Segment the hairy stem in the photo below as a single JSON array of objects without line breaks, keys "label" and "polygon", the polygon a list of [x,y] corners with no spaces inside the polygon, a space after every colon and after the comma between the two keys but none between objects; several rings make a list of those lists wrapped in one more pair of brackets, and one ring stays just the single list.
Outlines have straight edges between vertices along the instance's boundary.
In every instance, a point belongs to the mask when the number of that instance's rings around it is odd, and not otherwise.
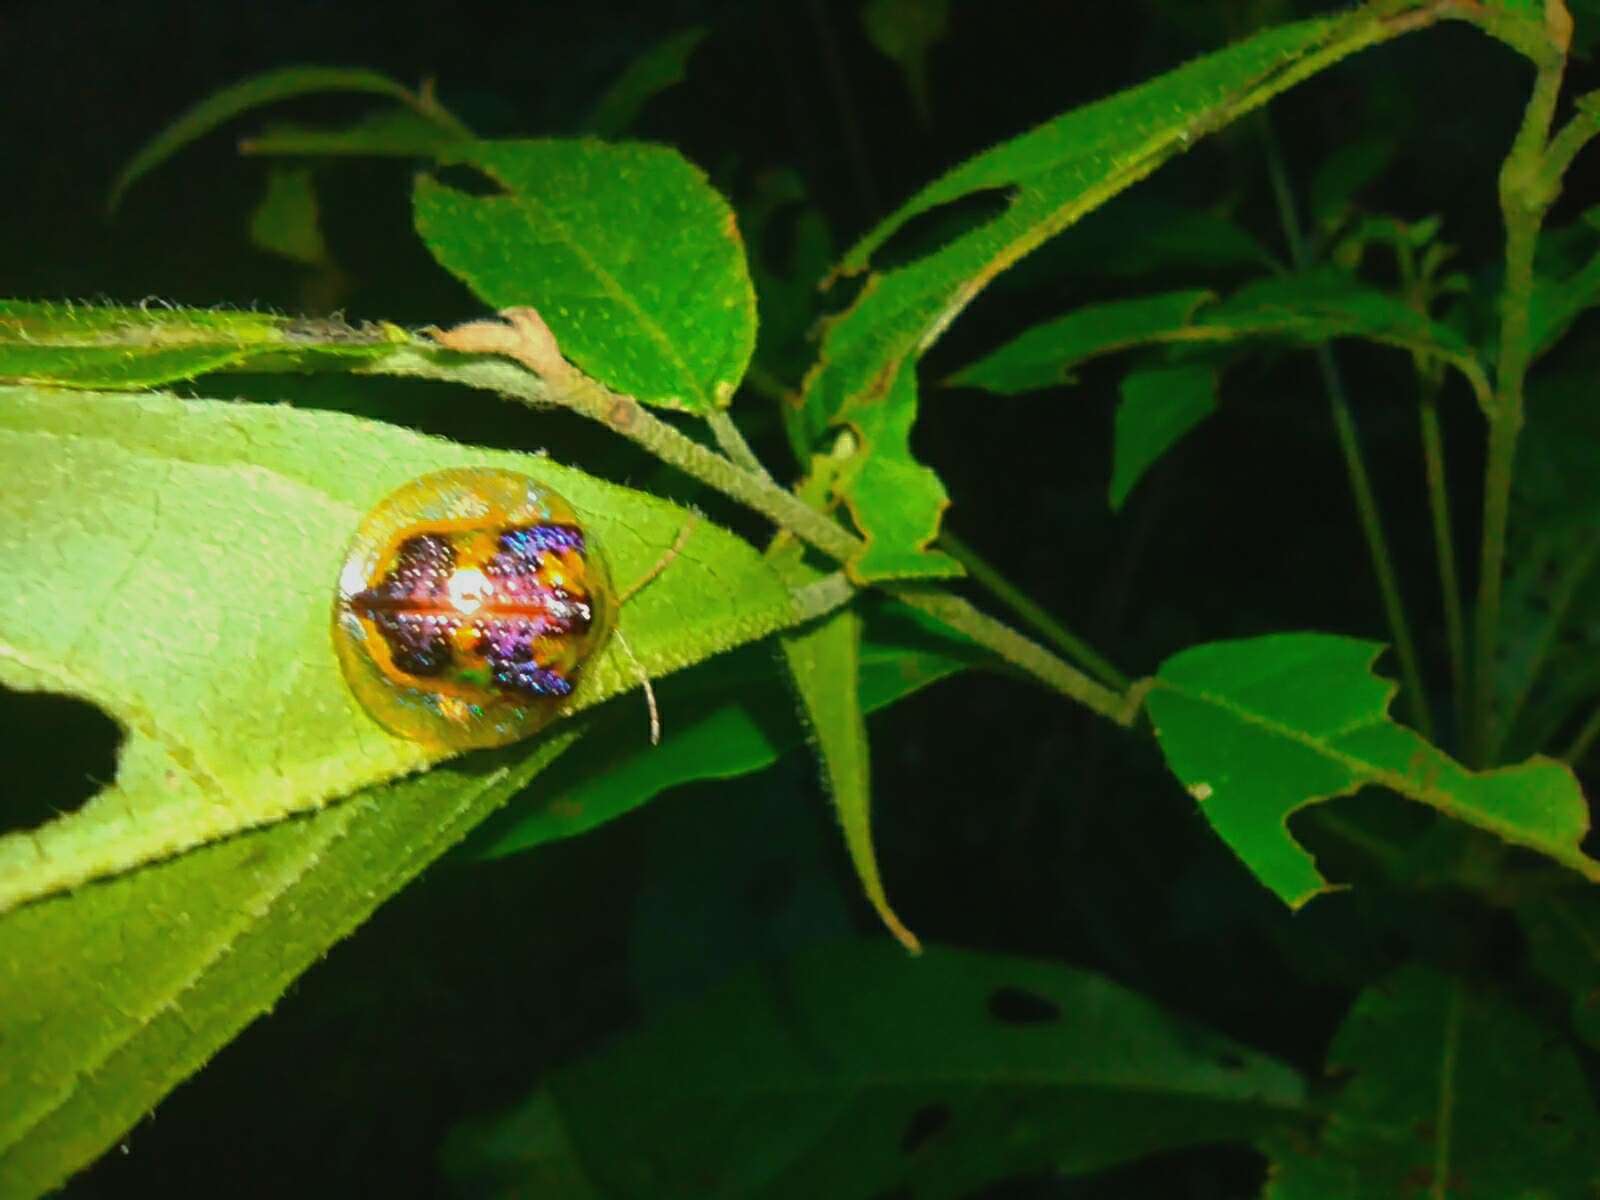
[{"label": "hairy stem", "polygon": [[1500,172],[1500,202],[1506,231],[1505,276],[1501,300],[1501,331],[1495,393],[1489,415],[1488,451],[1485,469],[1484,508],[1474,652],[1470,751],[1473,764],[1485,766],[1496,739],[1493,700],[1509,505],[1518,440],[1524,420],[1524,381],[1532,353],[1530,311],[1534,282],[1534,260],[1541,224],[1559,188],[1544,172],[1544,152],[1565,67],[1565,54],[1551,54],[1540,64],[1522,122]]},{"label": "hairy stem", "polygon": [[[369,372],[437,379],[490,390],[534,406],[559,405],[601,423],[694,478],[759,513],[834,560],[846,563],[863,549],[862,540],[766,477],[746,470],[649,413],[637,400],[610,391],[563,360],[549,331],[531,310],[508,310],[507,323],[479,321],[433,333],[436,341],[465,358],[404,349],[371,364]],[[888,592],[939,619],[1058,692],[1125,726],[1132,723],[1143,694],[1136,688],[1124,695],[1109,689],[1039,645],[949,593],[884,584]],[[850,581],[840,576],[819,592],[796,600],[824,612],[840,601]]]},{"label": "hairy stem", "polygon": [[924,611],[1000,655],[1008,662],[1119,725],[1131,726],[1137,714],[1142,695],[1137,687],[1121,694],[1096,682],[1009,627],[987,615],[962,598],[940,588],[923,585],[885,585],[885,590],[904,603]]},{"label": "hairy stem", "polygon": [[939,535],[939,546],[962,564],[973,581],[986,589],[1055,647],[1107,686],[1123,691],[1129,687],[1130,680],[1086,643],[1013,584],[990,563],[947,529]]}]

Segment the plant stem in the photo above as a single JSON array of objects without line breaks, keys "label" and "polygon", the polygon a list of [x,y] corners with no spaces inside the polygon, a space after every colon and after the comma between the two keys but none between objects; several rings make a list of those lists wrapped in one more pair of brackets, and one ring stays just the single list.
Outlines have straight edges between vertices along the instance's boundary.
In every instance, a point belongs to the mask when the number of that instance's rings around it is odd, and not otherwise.
[{"label": "plant stem", "polygon": [[1432,519],[1437,563],[1444,613],[1455,709],[1456,737],[1464,740],[1467,736],[1468,688],[1466,634],[1449,501],[1437,400],[1440,382],[1437,373],[1419,367],[1419,421],[1430,510]]},{"label": "plant stem", "polygon": [[706,415],[705,419],[723,453],[737,465],[771,483],[772,479],[747,442],[731,417],[725,410],[716,409]]},{"label": "plant stem", "polygon": [[942,589],[927,585],[891,584],[884,588],[897,599],[929,614],[990,649],[1015,666],[1119,725],[1130,726],[1137,715],[1143,691],[1135,687],[1122,694],[1101,685],[1002,623],[982,612],[962,598]]},{"label": "plant stem", "polygon": [[[554,345],[527,344],[539,333],[521,313],[511,325],[480,321],[433,336],[468,357],[444,356],[421,349],[400,349],[365,368],[368,373],[429,378],[493,391],[536,407],[558,404],[601,423],[694,478],[763,515],[834,560],[847,563],[863,549],[863,541],[770,480],[747,471],[650,414],[636,399],[615,393],[566,364],[553,359]],[[1111,690],[1032,641],[950,593],[884,583],[885,590],[947,624],[1056,691],[1125,726],[1132,723],[1143,697],[1136,686],[1123,695]],[[841,580],[796,602],[826,608],[837,601]],[[511,355],[515,362],[494,355]]]},{"label": "plant stem", "polygon": [[[1407,707],[1414,725],[1426,737],[1432,739],[1432,721],[1423,686],[1416,651],[1374,490],[1365,464],[1355,423],[1331,349],[1326,344],[1317,346],[1316,359],[1329,402],[1354,502],[1377,580],[1386,617],[1401,670]],[[1296,208],[1279,147],[1265,115],[1261,120],[1269,174],[1282,228],[1295,270],[1306,269],[1307,255]]]},{"label": "plant stem", "polygon": [[946,529],[940,533],[939,546],[962,564],[974,582],[985,588],[1048,641],[1109,687],[1125,692],[1131,681],[1092,648],[1002,575],[997,569],[963,541]]},{"label": "plant stem", "polygon": [[1484,486],[1484,508],[1474,655],[1470,753],[1472,765],[1485,766],[1495,740],[1493,703],[1509,502],[1518,440],[1524,419],[1524,382],[1531,356],[1530,309],[1534,280],[1534,258],[1541,224],[1560,184],[1544,176],[1544,152],[1565,67],[1565,55],[1552,53],[1540,64],[1522,122],[1500,172],[1499,195],[1506,232],[1506,267],[1501,303],[1502,321],[1494,400],[1489,413],[1490,424]]}]

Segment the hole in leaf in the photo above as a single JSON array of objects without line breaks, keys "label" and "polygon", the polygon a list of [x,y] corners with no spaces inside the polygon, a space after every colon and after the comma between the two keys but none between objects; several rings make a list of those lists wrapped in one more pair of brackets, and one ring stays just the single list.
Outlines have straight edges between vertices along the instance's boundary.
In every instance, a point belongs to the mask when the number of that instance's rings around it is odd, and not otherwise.
[{"label": "hole in leaf", "polygon": [[1019,987],[1008,985],[996,989],[989,997],[988,1010],[994,1018],[1006,1024],[1021,1025],[1045,1024],[1060,1020],[1062,1014],[1059,1005],[1046,997]]},{"label": "hole in leaf", "polygon": [[1217,1059],[1218,1065],[1227,1070],[1234,1071],[1242,1069],[1245,1065],[1245,1061],[1242,1056],[1234,1052],[1228,1051],[1219,1055]]},{"label": "hole in leaf", "polygon": [[449,164],[439,168],[432,174],[436,181],[455,190],[471,196],[487,197],[507,195],[506,189],[496,180],[482,171],[467,165]]},{"label": "hole in leaf", "polygon": [[903,223],[872,256],[872,268],[876,271],[892,270],[923,258],[952,243],[969,232],[993,220],[1011,205],[1012,190],[1007,188],[991,188],[974,192],[915,215]]},{"label": "hole in leaf", "polygon": [[914,1112],[907,1123],[901,1137],[900,1146],[902,1153],[910,1155],[919,1151],[948,1126],[952,1117],[951,1107],[942,1101],[923,1106]]},{"label": "hole in leaf", "polygon": [[76,698],[50,693],[18,692],[0,686],[0,760],[6,764],[6,802],[0,806],[0,833],[34,828],[73,810],[115,778],[121,733],[115,722],[96,706]]}]

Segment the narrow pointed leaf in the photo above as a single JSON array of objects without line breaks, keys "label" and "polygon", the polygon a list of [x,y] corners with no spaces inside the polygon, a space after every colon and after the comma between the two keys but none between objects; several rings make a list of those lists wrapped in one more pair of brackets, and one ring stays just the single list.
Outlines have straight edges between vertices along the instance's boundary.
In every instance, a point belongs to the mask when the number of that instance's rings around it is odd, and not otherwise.
[{"label": "narrow pointed leaf", "polygon": [[1072,367],[1096,356],[1163,339],[1190,325],[1197,311],[1216,297],[1209,290],[1186,290],[1080,307],[1061,317],[1029,328],[1011,341],[950,377],[950,385],[978,387],[997,394],[1018,394],[1072,381]]},{"label": "narrow pointed leaf", "polygon": [[1341,1079],[1325,1125],[1314,1144],[1273,1137],[1266,1145],[1272,1164],[1263,1200],[1361,1200],[1406,1196],[1584,1197],[1600,1191],[1600,1118],[1575,1054],[1561,1039],[1505,1001],[1427,969],[1411,966],[1364,991],[1335,1036],[1326,1066]]},{"label": "narrow pointed leaf", "polygon": [[386,323],[348,324],[338,319],[295,319],[260,313],[174,308],[162,306],[129,307],[0,300],[0,384],[9,382],[92,389],[151,387],[223,370],[286,371],[357,368],[409,345],[430,348],[399,327]]},{"label": "narrow pointed leaf", "polygon": [[1211,367],[1190,365],[1134,371],[1124,378],[1114,424],[1113,465],[1108,497],[1111,509],[1119,510],[1130,492],[1144,474],[1168,449],[1217,409],[1217,371]]},{"label": "narrow pointed leaf", "polygon": [[610,387],[650,404],[699,412],[727,406],[748,364],[755,339],[755,298],[734,213],[699,170],[672,149],[642,144],[607,144],[590,140],[473,142],[451,150],[448,161],[482,170],[502,190],[475,196],[425,175],[413,191],[416,228],[436,258],[494,309],[532,305],[542,314],[567,358]]},{"label": "narrow pointed leaf", "polygon": [[1288,829],[1288,818],[1302,807],[1370,785],[1382,786],[1518,846],[1536,851],[1598,882],[1600,865],[1579,850],[1589,826],[1587,804],[1570,769],[1552,760],[1536,758],[1518,766],[1471,773],[1387,713],[1396,686],[1370,672],[1382,645],[1323,634],[1286,634],[1205,645],[1180,652],[1162,664],[1147,703],[1166,762],[1195,798],[1210,824],[1259,879],[1291,907],[1298,907],[1330,887]]},{"label": "narrow pointed leaf", "polygon": [[[1308,76],[1402,29],[1365,8],[1340,18],[1307,21],[1272,29],[1100,102],[1072,110],[971,159],[923,189],[858,243],[838,268],[843,276],[868,272],[883,245],[911,221],[957,202],[999,193],[1000,210],[908,265],[870,271],[854,304],[828,325],[818,366],[807,379],[804,400],[810,444],[831,424],[850,423],[861,437],[860,456],[869,459],[884,451],[900,458],[915,417],[915,392],[894,385],[995,275],[1204,136],[1232,122]],[[853,489],[873,476],[865,470],[846,478],[844,495],[877,557],[871,567],[855,566],[861,579],[939,573],[914,565],[936,532],[945,497],[942,488],[898,463],[894,471],[908,482],[900,507],[886,519]],[[880,445],[876,430],[894,430],[896,436]]]},{"label": "narrow pointed leaf", "polygon": [[519,1148],[504,1132],[552,1105],[597,1192],[614,1198],[873,1196],[907,1194],[926,1200],[981,1194],[986,1184],[1021,1175],[1083,1173],[1167,1148],[1246,1139],[1300,1117],[1304,1085],[1290,1068],[1167,1011],[1098,975],[1049,964],[935,948],[914,960],[886,942],[826,945],[736,976],[724,985],[557,1074],[520,1109],[457,1132],[448,1157],[457,1169],[514,1182],[496,1195],[517,1194]]},{"label": "narrow pointed leaf", "polygon": [[647,102],[655,96],[681,82],[685,77],[690,56],[710,32],[705,26],[692,26],[664,38],[636,58],[601,96],[584,125],[586,131],[603,138],[615,138],[626,132],[634,123]]},{"label": "narrow pointed leaf", "polygon": [[224,88],[192,107],[142,147],[118,175],[108,196],[107,210],[114,211],[131,185],[187,145],[249,110],[305,95],[332,92],[357,92],[410,102],[411,94],[405,87],[376,72],[361,69],[294,66],[265,72]]},{"label": "narrow pointed leaf", "polygon": [[890,932],[912,953],[921,949],[918,940],[896,915],[886,895],[876,859],[871,828],[871,781],[869,741],[859,695],[863,621],[855,607],[844,607],[812,625],[783,635],[779,641],[814,737],[825,780],[853,864],[866,896]]},{"label": "narrow pointed leaf", "polygon": [[1031,328],[953,376],[951,381],[1009,395],[1037,390],[1069,381],[1075,368],[1091,358],[1143,344],[1206,344],[1268,339],[1303,345],[1319,345],[1341,338],[1360,338],[1444,359],[1463,372],[1476,387],[1484,376],[1467,343],[1453,330],[1426,317],[1398,299],[1333,271],[1260,281],[1217,303],[1208,292],[1179,292],[1084,307]]},{"label": "narrow pointed leaf", "polygon": [[[618,705],[596,715],[595,732],[540,779],[538,803],[508,811],[481,829],[463,850],[477,857],[494,858],[531,849],[553,839],[575,835],[641,805],[670,787],[697,780],[731,778],[763,769],[806,740],[807,732],[796,711],[794,687],[778,654],[763,644],[725,654],[655,684],[664,726],[660,746],[649,744],[643,703]],[[858,703],[863,713],[873,712],[966,668],[991,661],[982,650],[915,611],[896,604],[868,604],[859,666]]]},{"label": "narrow pointed leaf", "polygon": [[750,546],[675,506],[598,480],[538,456],[481,451],[338,414],[147,396],[0,389],[0,555],[12,584],[0,592],[0,684],[76,695],[103,706],[126,730],[116,781],[79,809],[33,830],[0,837],[0,909],[287,816],[430,765],[446,755],[390,735],[368,718],[346,688],[333,653],[332,608],[339,568],[359,517],[402,482],[444,467],[487,465],[519,470],[545,481],[572,503],[600,544],[620,588],[649,572],[692,522],[680,554],[620,615],[633,658],[612,641],[571,702],[574,711],[636,686],[640,668],[656,678],[794,622],[788,593]]}]

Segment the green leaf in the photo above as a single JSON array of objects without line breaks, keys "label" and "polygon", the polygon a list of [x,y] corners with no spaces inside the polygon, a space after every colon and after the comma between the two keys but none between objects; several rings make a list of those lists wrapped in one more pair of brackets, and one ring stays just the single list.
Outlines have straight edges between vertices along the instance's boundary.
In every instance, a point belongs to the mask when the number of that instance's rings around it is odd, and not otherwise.
[{"label": "green leaf", "polygon": [[385,96],[407,103],[414,102],[409,90],[385,76],[369,70],[296,66],[261,73],[218,91],[184,113],[137,152],[114,181],[107,202],[108,211],[115,211],[130,186],[185,146],[249,110],[304,95],[328,92],[355,92]]},{"label": "green leaf", "polygon": [[1013,395],[1073,381],[1072,367],[1096,356],[1172,337],[1174,332],[1190,328],[1197,312],[1216,297],[1208,290],[1186,290],[1084,306],[1062,316],[1029,328],[1008,343],[950,377],[951,385],[977,387],[1000,394]]},{"label": "green leaf", "polygon": [[[1365,9],[1337,19],[1308,21],[1273,29],[1100,102],[1071,111],[976,156],[922,190],[853,247],[837,270],[845,276],[867,272],[880,248],[911,220],[966,199],[1003,190],[1007,201],[999,212],[908,265],[871,272],[854,303],[827,327],[819,363],[807,381],[804,400],[811,445],[830,424],[851,424],[860,437],[858,456],[869,461],[885,451],[897,459],[892,472],[912,487],[887,515],[854,489],[876,477],[867,469],[847,476],[845,493],[874,559],[851,566],[858,580],[943,574],[947,563],[917,569],[946,502],[942,487],[924,470],[919,478],[905,449],[915,414],[915,391],[895,382],[908,379],[913,364],[995,275],[1204,136],[1230,123],[1299,81],[1366,46],[1392,36],[1397,28]],[[880,430],[894,430],[894,438],[880,444]]]},{"label": "green leaf", "polygon": [[1001,275],[993,285],[999,289],[1059,286],[1061,279],[1086,280],[1110,278],[1143,280],[1151,275],[1210,277],[1219,273],[1258,275],[1263,268],[1277,272],[1285,269],[1259,240],[1222,213],[1196,209],[1134,189],[1085,215],[1075,224]]},{"label": "green leaf", "polygon": [[[656,684],[664,731],[659,747],[647,743],[642,705],[617,705],[596,715],[595,733],[541,778],[537,804],[514,808],[484,826],[463,849],[487,860],[523,851],[562,837],[573,836],[631,810],[672,787],[697,780],[734,778],[768,767],[807,738],[796,712],[794,689],[778,656],[764,644],[724,654]],[[990,661],[984,652],[914,610],[860,598],[867,620],[860,657],[858,702],[863,712],[871,713],[961,670]]]},{"label": "green leaf", "polygon": [[1394,723],[1386,714],[1396,686],[1370,673],[1382,646],[1376,643],[1322,634],[1285,634],[1204,645],[1180,652],[1162,664],[1147,702],[1167,764],[1196,799],[1212,827],[1267,887],[1295,909],[1330,887],[1289,831],[1288,817],[1307,805],[1378,784],[1509,842],[1543,854],[1594,881],[1600,881],[1600,865],[1578,849],[1589,827],[1587,805],[1572,773],[1548,758],[1478,773],[1466,770],[1411,730]]},{"label": "green leaf", "polygon": [[655,96],[683,81],[690,56],[710,32],[705,26],[693,26],[667,36],[636,58],[602,95],[584,124],[584,130],[602,138],[616,138],[632,126],[646,103]]},{"label": "green leaf", "polygon": [[1337,1033],[1329,1054],[1328,1071],[1344,1077],[1326,1124],[1314,1145],[1277,1136],[1267,1144],[1273,1162],[1264,1200],[1361,1200],[1409,1196],[1581,1197],[1593,1195],[1600,1184],[1595,1147],[1600,1141],[1600,1118],[1572,1048],[1506,1002],[1424,968],[1409,967],[1363,992]]},{"label": "green leaf", "polygon": [[1384,138],[1363,138],[1345,143],[1335,148],[1314,172],[1308,188],[1308,209],[1314,228],[1325,232],[1333,230],[1343,223],[1356,195],[1385,171],[1393,160],[1397,149],[1395,141]]},{"label": "green leaf", "polygon": [[727,406],[747,366],[755,339],[755,299],[734,214],[697,168],[668,147],[550,140],[471,143],[451,151],[450,161],[476,167],[502,187],[497,195],[471,195],[429,177],[418,178],[414,194],[416,228],[436,258],[494,309],[533,305],[554,332],[565,355],[592,376],[649,404],[702,413]]},{"label": "green leaf", "polygon": [[1463,373],[1481,396],[1487,387],[1484,373],[1464,339],[1451,328],[1432,321],[1397,298],[1371,288],[1337,271],[1321,271],[1304,275],[1264,280],[1247,286],[1225,301],[1209,303],[1209,292],[1184,291],[1084,307],[1031,328],[953,376],[951,383],[972,385],[1007,394],[1037,390],[1069,381],[1073,369],[1087,359],[1140,344],[1223,344],[1245,339],[1270,338],[1314,346],[1339,338],[1357,337],[1444,359]]},{"label": "green leaf", "polygon": [[104,1151],[250,1022],[268,1011],[293,980],[466,831],[531,779],[581,733],[581,720],[554,729],[535,741],[373,789],[305,818],[250,832],[71,893],[50,897],[0,917],[0,1196],[34,1196],[51,1190]]},{"label": "green leaf", "polygon": [[332,413],[142,396],[3,389],[0,397],[0,554],[13,582],[0,593],[0,685],[78,695],[101,705],[126,729],[117,780],[79,809],[33,830],[0,837],[0,909],[288,816],[424,767],[447,755],[385,733],[357,706],[337,668],[332,641],[332,606],[339,569],[357,520],[378,500],[417,475],[446,467],[501,466],[535,475],[571,501],[603,549],[619,589],[647,574],[692,523],[680,554],[620,615],[632,656],[613,639],[573,699],[573,711],[637,686],[640,668],[656,678],[795,622],[789,595],[752,547],[676,506],[600,481],[537,456],[479,450]]},{"label": "green leaf", "polygon": [[1500,652],[1496,666],[1495,744],[1502,752],[1520,754],[1547,747],[1571,723],[1580,708],[1600,697],[1600,475],[1593,467],[1600,453],[1600,414],[1593,402],[1592,372],[1582,369],[1536,379],[1530,388],[1525,428],[1520,439],[1508,534]]},{"label": "green leaf", "polygon": [[1570,995],[1572,1031],[1593,1049],[1600,1049],[1600,891],[1570,889],[1533,897],[1517,906],[1515,913],[1527,941],[1530,961],[1540,975]]},{"label": "green leaf", "polygon": [[1134,371],[1124,378],[1114,424],[1113,466],[1108,498],[1111,509],[1119,511],[1130,492],[1151,465],[1175,443],[1217,409],[1217,369],[1208,366],[1188,365]]},{"label": "green leaf", "polygon": [[332,261],[321,228],[313,173],[310,167],[274,166],[268,170],[266,191],[251,217],[250,239],[257,247],[306,266],[326,266]]},{"label": "green leaf", "polygon": [[861,9],[860,18],[867,37],[876,48],[899,67],[918,115],[925,125],[930,122],[932,112],[928,79],[927,60],[932,49],[948,35],[949,19],[949,0],[868,0]]},{"label": "green leaf", "polygon": [[240,139],[238,149],[242,155],[316,157],[359,156],[437,158],[446,154],[452,146],[472,139],[466,130],[447,127],[411,108],[389,108],[371,112],[343,127],[310,126],[284,122],[272,123],[260,133]]},{"label": "green leaf", "polygon": [[[889,931],[912,953],[920,951],[920,942],[898,917],[888,900],[877,864],[871,829],[871,781],[869,741],[860,696],[863,619],[854,607],[844,607],[806,627],[781,635],[780,644],[815,740],[826,785],[843,830],[846,846],[867,898]],[[814,573],[797,566],[796,574]]]},{"label": "green leaf", "polygon": [[390,323],[350,325],[339,319],[294,319],[259,313],[174,308],[163,306],[120,307],[0,300],[0,382],[29,383],[74,388],[151,387],[221,370],[282,371],[360,367],[406,346],[433,347]]},{"label": "green leaf", "polygon": [[496,1195],[522,1194],[522,1151],[508,1133],[555,1114],[598,1192],[609,1197],[830,1197],[911,1194],[923,1200],[970,1195],[989,1182],[1044,1171],[1075,1175],[1172,1147],[1242,1139],[1299,1117],[1303,1084],[1290,1068],[1166,1011],[1098,975],[1047,964],[933,947],[917,960],[888,944],[857,942],[812,948],[783,962],[741,972],[722,986],[558,1074],[518,1110],[455,1132],[447,1159],[456,1171],[508,1183]]},{"label": "green leaf", "polygon": [[885,401],[858,410],[853,423],[861,438],[873,448],[840,466],[841,487],[854,521],[867,537],[865,549],[845,565],[850,576],[859,584],[885,580],[946,578],[963,574],[960,564],[942,551],[927,549],[937,534],[942,514],[951,501],[937,473],[917,462],[909,445],[918,385],[914,365],[908,363],[889,383]]},{"label": "green leaf", "polygon": [[1529,307],[1529,335],[1533,356],[1537,357],[1547,352],[1562,338],[1580,315],[1600,303],[1600,254],[1596,254],[1577,271],[1559,280],[1541,276],[1536,279]]}]

